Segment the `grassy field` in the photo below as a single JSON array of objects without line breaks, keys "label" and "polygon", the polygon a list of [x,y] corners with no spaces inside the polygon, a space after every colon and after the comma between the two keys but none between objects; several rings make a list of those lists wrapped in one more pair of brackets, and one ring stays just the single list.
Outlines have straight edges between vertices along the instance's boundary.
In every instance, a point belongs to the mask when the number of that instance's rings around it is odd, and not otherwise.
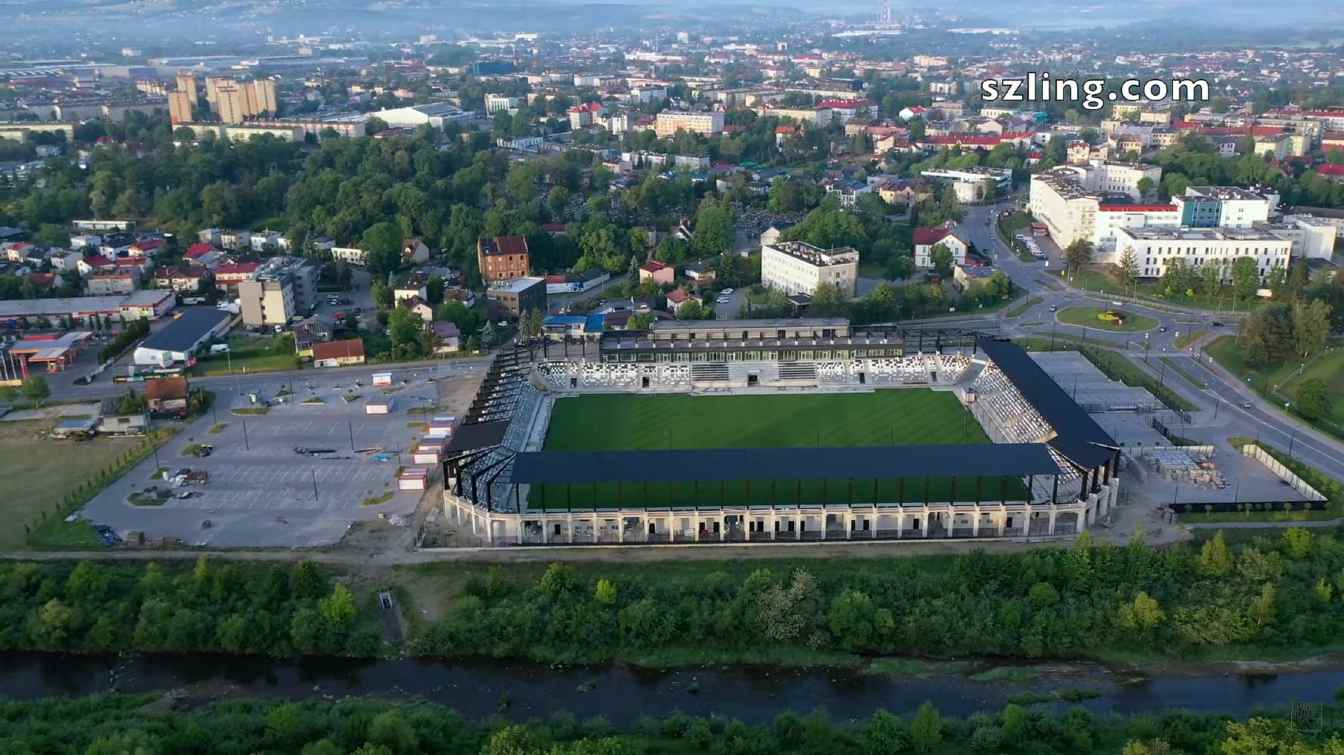
[{"label": "grassy field", "polygon": [[1138,332],[1150,330],[1159,325],[1155,319],[1131,313],[1125,313],[1121,310],[1124,319],[1122,323],[1101,318],[1102,313],[1108,310],[1094,307],[1072,307],[1061,310],[1057,313],[1057,318],[1062,324],[1081,326],[1114,332]]},{"label": "grassy field", "polygon": [[[848,394],[715,396],[659,396],[597,395],[563,399],[555,403],[544,450],[568,452],[676,449],[885,446],[892,445],[989,443],[981,427],[950,393],[911,389]],[[773,487],[770,480],[744,480],[724,485],[694,482],[689,470],[686,482],[666,485],[600,483],[596,486],[533,486],[530,505],[553,507],[665,506],[672,505],[767,505],[772,501],[815,503],[848,501],[851,492],[848,480],[781,482]],[[877,498],[886,501],[923,501],[925,495],[924,478],[877,481]],[[985,499],[996,499],[1006,491],[1011,498],[1023,493],[1020,480],[982,480],[981,489]],[[937,478],[927,481],[930,500],[946,499],[953,494],[951,479]],[[957,482],[955,498],[969,501],[976,495],[974,478]],[[870,500],[874,494],[873,479],[855,482],[854,500]]]},{"label": "grassy field", "polygon": [[1020,316],[1033,307],[1041,303],[1043,299],[1039,297],[1032,297],[1008,310],[1005,314],[1007,318],[1015,318]]},{"label": "grassy field", "polygon": [[[22,549],[26,540],[25,525],[36,529],[43,521],[43,511],[49,520],[59,521],[58,509],[66,498],[94,479],[100,471],[113,466],[118,459],[139,445],[136,439],[97,438],[85,441],[55,440],[45,437],[50,425],[40,422],[2,422],[0,426],[0,478],[3,482],[4,494],[0,496],[0,512],[10,525],[0,528],[0,549]],[[91,530],[84,533],[90,542],[72,536],[76,545],[98,543]]]},{"label": "grassy field", "polygon": [[1202,380],[1198,378],[1189,371],[1181,364],[1181,360],[1173,357],[1160,357],[1161,363],[1165,365],[1168,370],[1178,375],[1195,388],[1201,390],[1207,389],[1208,385]]},{"label": "grassy field", "polygon": [[1198,295],[1193,297],[1181,296],[1166,297],[1161,295],[1158,280],[1140,281],[1135,285],[1124,285],[1112,274],[1100,269],[1084,269],[1074,275],[1073,285],[1084,290],[1112,294],[1129,295],[1144,299],[1215,311],[1250,311],[1263,306],[1266,300],[1255,298],[1236,301],[1227,295],[1213,297]]},{"label": "grassy field", "polygon": [[293,352],[292,340],[286,337],[282,338],[238,336],[228,338],[230,350],[227,354],[209,355],[201,359],[192,370],[192,375],[201,376],[230,374],[230,370],[243,373],[267,372],[296,369],[300,362]]}]

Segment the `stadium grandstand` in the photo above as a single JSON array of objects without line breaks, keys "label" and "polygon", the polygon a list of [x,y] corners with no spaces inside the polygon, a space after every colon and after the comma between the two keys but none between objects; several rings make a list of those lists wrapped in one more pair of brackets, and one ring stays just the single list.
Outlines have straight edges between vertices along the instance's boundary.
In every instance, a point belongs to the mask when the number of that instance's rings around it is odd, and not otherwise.
[{"label": "stadium grandstand", "polygon": [[648,333],[603,335],[595,358],[565,359],[519,348],[497,355],[445,458],[445,514],[487,544],[556,544],[753,542],[846,539],[1011,538],[1077,534],[1111,513],[1118,490],[1119,449],[1102,428],[1017,345],[966,331],[852,327],[845,320],[659,322]]}]

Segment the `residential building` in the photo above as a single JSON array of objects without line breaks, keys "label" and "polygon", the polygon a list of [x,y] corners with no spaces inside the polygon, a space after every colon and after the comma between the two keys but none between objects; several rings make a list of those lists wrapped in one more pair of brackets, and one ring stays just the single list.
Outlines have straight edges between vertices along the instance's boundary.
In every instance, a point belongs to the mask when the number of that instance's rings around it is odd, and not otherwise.
[{"label": "residential building", "polygon": [[511,113],[524,105],[525,98],[521,97],[492,94],[488,93],[484,95],[484,109],[487,115],[494,115],[500,112],[507,112]]},{"label": "residential building", "polygon": [[970,244],[956,233],[956,222],[948,221],[942,225],[915,229],[912,238],[914,246],[914,261],[917,268],[930,269],[934,267],[932,253],[935,246],[942,245],[952,253],[952,264],[961,265],[965,263]]},{"label": "residential building", "polygon": [[266,261],[257,271],[253,279],[241,282],[238,286],[239,300],[243,322],[246,326],[284,325],[297,315],[311,311],[317,305],[317,283],[319,271],[315,265],[305,259],[294,257],[275,257]]},{"label": "residential building", "polygon": [[193,121],[193,104],[188,94],[184,92],[173,92],[168,95],[170,117],[171,123],[175,126]]},{"label": "residential building", "polygon": [[996,272],[993,267],[985,265],[972,265],[956,264],[953,269],[953,279],[956,286],[962,291],[974,290],[979,287],[987,284]]},{"label": "residential building", "polygon": [[144,384],[144,394],[147,409],[151,415],[170,415],[184,418],[189,414],[190,394],[188,379],[183,376],[172,376],[146,380]]},{"label": "residential building", "polygon": [[422,300],[428,299],[428,275],[422,272],[416,271],[404,275],[393,285],[393,304],[399,304],[406,299],[418,298]]},{"label": "residential building", "polygon": [[444,321],[430,323],[430,329],[433,340],[433,353],[438,356],[456,352],[461,349],[461,334],[455,323]]},{"label": "residential building", "polygon": [[496,303],[510,315],[516,317],[527,311],[535,310],[544,314],[547,310],[547,299],[545,279],[541,277],[530,277],[522,276],[499,280],[493,283],[486,291],[487,300]]},{"label": "residential building", "polygon": [[678,130],[710,136],[721,134],[724,128],[724,113],[719,111],[700,112],[680,111],[663,111],[657,115],[655,130],[658,137],[663,138],[673,136]]},{"label": "residential building", "polygon": [[313,363],[315,367],[332,367],[362,364],[365,362],[365,351],[362,339],[357,338],[316,343],[312,344]]},{"label": "residential building", "polygon": [[404,241],[402,251],[403,261],[412,264],[423,264],[429,261],[430,255],[430,249],[420,238],[413,238]]},{"label": "residential building", "polygon": [[675,274],[675,269],[671,266],[656,260],[650,260],[639,267],[639,280],[641,284],[651,279],[656,285],[669,285],[674,282]]},{"label": "residential building", "polygon": [[123,270],[109,269],[89,274],[84,278],[85,292],[91,296],[98,296],[121,295],[129,294],[138,288],[139,274],[132,270]]},{"label": "residential building", "polygon": [[787,294],[804,293],[812,296],[821,284],[834,285],[845,297],[853,297],[856,291],[859,252],[849,247],[824,250],[802,241],[779,241],[762,247],[761,268],[761,281],[764,286],[780,290]]},{"label": "residential building", "polygon": [[530,257],[526,238],[521,236],[503,236],[478,239],[478,267],[482,278],[487,284],[527,276],[530,269]]},{"label": "residential building", "polygon": [[164,267],[156,270],[153,275],[153,281],[156,288],[165,288],[181,293],[197,292],[201,285],[204,274],[200,269],[193,269],[177,267]]},{"label": "residential building", "polygon": [[226,289],[234,289],[243,282],[252,280],[260,267],[260,263],[254,262],[241,262],[237,263],[226,263],[218,265],[214,270],[216,285]]}]

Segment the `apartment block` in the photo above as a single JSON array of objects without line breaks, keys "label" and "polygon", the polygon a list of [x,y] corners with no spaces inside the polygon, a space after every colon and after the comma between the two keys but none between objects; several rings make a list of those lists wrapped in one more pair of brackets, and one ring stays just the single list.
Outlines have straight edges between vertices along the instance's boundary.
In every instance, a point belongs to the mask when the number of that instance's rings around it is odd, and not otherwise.
[{"label": "apartment block", "polygon": [[802,241],[780,241],[762,248],[762,284],[789,294],[803,293],[813,295],[821,284],[830,284],[836,287],[847,297],[853,297],[856,292],[859,253],[851,247],[841,247],[829,250],[824,250]]},{"label": "apartment block", "polygon": [[710,136],[716,135],[722,132],[724,128],[724,112],[705,112],[665,111],[658,114],[655,124],[655,133],[661,138],[673,136],[678,130]]}]

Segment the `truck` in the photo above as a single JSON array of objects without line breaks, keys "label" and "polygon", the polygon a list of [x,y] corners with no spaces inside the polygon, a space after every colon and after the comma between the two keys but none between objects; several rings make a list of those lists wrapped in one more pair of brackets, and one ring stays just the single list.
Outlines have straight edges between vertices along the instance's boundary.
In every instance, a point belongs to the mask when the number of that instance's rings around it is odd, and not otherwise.
[{"label": "truck", "polygon": [[383,372],[381,373],[374,373],[372,376],[372,383],[373,387],[389,387],[393,384],[392,373],[388,372]]}]

